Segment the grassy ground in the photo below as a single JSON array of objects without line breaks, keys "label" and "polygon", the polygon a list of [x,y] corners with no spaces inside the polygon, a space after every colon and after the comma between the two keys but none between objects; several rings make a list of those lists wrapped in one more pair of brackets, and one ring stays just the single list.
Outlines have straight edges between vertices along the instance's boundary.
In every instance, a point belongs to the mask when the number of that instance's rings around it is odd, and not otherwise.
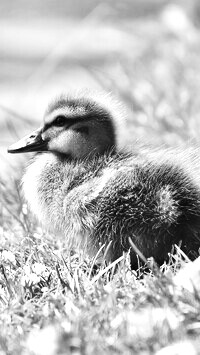
[{"label": "grassy ground", "polygon": [[[19,6],[12,10],[3,22],[7,31],[0,38],[0,79],[0,127],[1,131],[0,224],[1,247],[0,254],[0,355],[9,354],[35,355],[78,354],[154,354],[167,345],[179,343],[174,350],[167,349],[165,354],[200,354],[200,298],[198,288],[198,272],[195,281],[196,288],[182,289],[175,276],[188,259],[177,249],[166,264],[159,270],[148,271],[142,268],[137,273],[130,270],[128,256],[118,262],[118,269],[113,264],[107,269],[103,264],[94,275],[92,271],[95,261],[76,251],[69,251],[64,241],[54,235],[48,235],[40,227],[30,214],[20,194],[20,180],[28,157],[7,157],[6,146],[38,125],[43,109],[51,96],[65,90],[69,91],[85,86],[96,89],[103,89],[114,92],[127,107],[126,135],[121,139],[130,144],[137,138],[170,145],[183,144],[191,138],[198,143],[200,127],[199,113],[200,109],[200,51],[199,8],[198,1],[189,2],[181,1],[175,6],[163,1],[119,2],[117,7],[110,1],[102,5],[99,1],[91,6],[90,0],[81,12],[71,7],[70,18],[58,8],[57,17],[53,18],[53,8],[48,8],[48,18],[35,18],[33,13],[40,14],[45,10],[36,3],[31,10],[31,23],[25,20],[27,8],[24,1],[18,1],[24,8],[19,12]],[[8,111],[5,106],[15,113]]]}]

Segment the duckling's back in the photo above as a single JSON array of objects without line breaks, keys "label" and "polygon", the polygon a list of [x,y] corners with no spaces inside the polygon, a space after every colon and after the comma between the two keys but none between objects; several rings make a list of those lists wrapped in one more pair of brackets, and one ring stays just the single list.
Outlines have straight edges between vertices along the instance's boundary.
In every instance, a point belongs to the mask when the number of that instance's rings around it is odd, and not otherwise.
[{"label": "duckling's back", "polygon": [[[119,170],[110,180],[99,198],[99,202],[100,210],[98,222],[95,229],[94,240],[103,243],[112,241],[111,247],[111,258],[113,260],[120,256],[123,250],[128,250],[130,247],[129,239],[130,237],[138,249],[147,257],[153,256],[159,264],[167,258],[167,254],[171,251],[173,244],[177,244],[182,240],[182,248],[190,258],[195,258],[198,254],[198,249],[200,245],[200,192],[199,188],[191,178],[185,173],[183,169],[168,162],[151,162],[135,163],[132,167]],[[131,256],[133,266],[137,264],[136,254],[132,251]]]}]

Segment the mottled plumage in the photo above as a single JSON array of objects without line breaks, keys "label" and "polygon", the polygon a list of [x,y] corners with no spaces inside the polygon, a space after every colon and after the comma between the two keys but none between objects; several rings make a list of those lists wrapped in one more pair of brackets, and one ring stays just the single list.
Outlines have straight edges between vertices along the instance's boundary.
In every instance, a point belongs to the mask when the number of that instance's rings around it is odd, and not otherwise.
[{"label": "mottled plumage", "polygon": [[[129,236],[146,258],[153,256],[159,264],[166,259],[174,243],[179,243],[182,239],[182,248],[191,258],[196,257],[200,243],[199,239],[200,223],[200,169],[199,148],[176,149],[172,150],[138,146],[130,154],[120,151],[117,144],[119,132],[116,128],[120,117],[119,110],[109,99],[102,101],[97,98],[83,96],[74,98],[62,97],[50,105],[45,116],[45,122],[42,130],[34,136],[26,138],[26,145],[21,143],[10,148],[11,152],[33,150],[36,141],[36,151],[43,151],[35,156],[27,169],[23,179],[23,189],[32,211],[46,227],[56,233],[64,235],[69,247],[86,247],[91,256],[95,254],[103,243],[107,245],[111,242],[107,256],[107,260],[114,260],[130,248]],[[137,265],[136,255],[132,250],[131,257],[133,266]]]}]

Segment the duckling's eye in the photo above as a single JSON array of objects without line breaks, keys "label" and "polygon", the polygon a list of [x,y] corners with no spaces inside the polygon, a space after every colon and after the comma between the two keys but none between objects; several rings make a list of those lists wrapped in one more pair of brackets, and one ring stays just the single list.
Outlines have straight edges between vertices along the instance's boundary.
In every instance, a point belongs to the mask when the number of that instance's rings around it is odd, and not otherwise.
[{"label": "duckling's eye", "polygon": [[54,125],[60,127],[64,126],[66,122],[66,120],[65,116],[57,116],[53,122]]}]

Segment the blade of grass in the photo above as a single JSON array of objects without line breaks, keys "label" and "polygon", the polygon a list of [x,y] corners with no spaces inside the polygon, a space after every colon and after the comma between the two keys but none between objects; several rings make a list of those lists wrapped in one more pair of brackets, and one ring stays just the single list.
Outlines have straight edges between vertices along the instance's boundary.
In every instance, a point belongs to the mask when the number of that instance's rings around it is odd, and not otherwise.
[{"label": "blade of grass", "polygon": [[92,285],[93,284],[97,281],[100,279],[98,278],[100,278],[112,268],[114,267],[124,259],[124,255],[123,255],[110,264],[105,268],[98,273],[91,281]]}]

